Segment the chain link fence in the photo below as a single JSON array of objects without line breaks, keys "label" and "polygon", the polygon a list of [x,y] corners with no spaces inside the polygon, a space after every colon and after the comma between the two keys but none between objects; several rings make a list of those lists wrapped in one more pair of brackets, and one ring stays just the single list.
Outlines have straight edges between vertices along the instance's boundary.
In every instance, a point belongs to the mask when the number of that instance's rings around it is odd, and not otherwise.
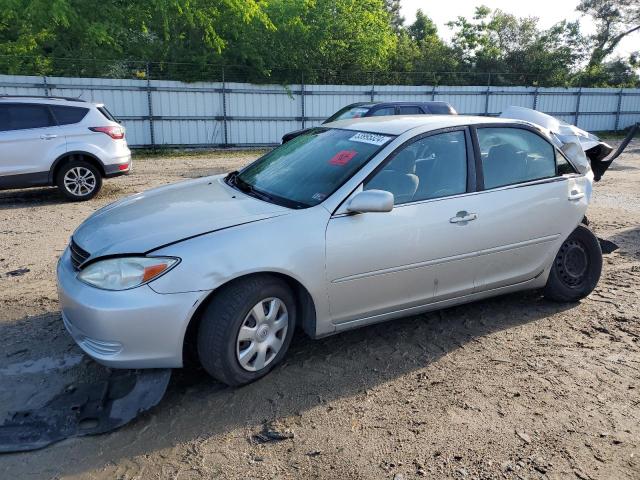
[{"label": "chain link fence", "polygon": [[[438,72],[338,72],[327,70],[294,71],[286,69],[264,69],[206,64],[68,59],[47,59],[44,65],[32,58],[21,58],[20,62],[6,65],[7,57],[0,57],[0,73],[6,72],[12,75],[0,75],[0,95],[33,95],[73,97],[104,104],[125,124],[130,145],[143,148],[170,147],[216,147],[276,145],[286,132],[319,124],[337,110],[350,103],[381,101],[420,101],[439,100],[449,102],[460,114],[497,115],[507,106],[518,105],[543,111],[587,130],[620,130],[640,120],[640,89],[628,88],[547,87],[538,74]],[[43,72],[64,72],[59,76],[38,75]]]}]

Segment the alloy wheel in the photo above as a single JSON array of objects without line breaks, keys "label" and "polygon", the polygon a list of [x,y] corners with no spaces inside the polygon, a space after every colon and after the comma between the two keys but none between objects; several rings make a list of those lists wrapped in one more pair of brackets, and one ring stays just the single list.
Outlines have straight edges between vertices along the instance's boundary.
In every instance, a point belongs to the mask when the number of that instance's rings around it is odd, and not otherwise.
[{"label": "alloy wheel", "polygon": [[80,197],[88,195],[96,188],[97,180],[93,172],[87,168],[78,166],[70,169],[66,173],[63,180],[65,188],[73,195]]}]

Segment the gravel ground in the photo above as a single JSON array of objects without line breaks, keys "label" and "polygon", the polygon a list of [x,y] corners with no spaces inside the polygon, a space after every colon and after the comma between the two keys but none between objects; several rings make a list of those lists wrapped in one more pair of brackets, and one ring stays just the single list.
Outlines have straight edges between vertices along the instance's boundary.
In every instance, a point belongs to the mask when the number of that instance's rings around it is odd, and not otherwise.
[{"label": "gravel ground", "polygon": [[[605,257],[604,274],[596,291],[580,304],[555,304],[542,300],[537,292],[520,293],[362,329],[317,341],[298,335],[283,365],[256,383],[236,390],[218,385],[199,371],[177,371],[161,405],[111,434],[68,440],[36,452],[0,456],[0,478],[119,478],[319,478],[380,479],[444,478],[523,478],[640,479],[640,143],[636,140],[597,186],[589,217],[597,234],[618,244],[620,249]],[[67,385],[107,376],[108,371],[83,356],[63,329],[56,299],[54,266],[75,227],[94,210],[121,197],[159,185],[234,169],[253,159],[259,152],[212,152],[137,159],[132,175],[108,181],[99,197],[89,203],[65,203],[53,188],[0,192],[0,422],[8,410],[39,406]],[[283,441],[260,443],[253,437],[267,427],[283,433]]]}]

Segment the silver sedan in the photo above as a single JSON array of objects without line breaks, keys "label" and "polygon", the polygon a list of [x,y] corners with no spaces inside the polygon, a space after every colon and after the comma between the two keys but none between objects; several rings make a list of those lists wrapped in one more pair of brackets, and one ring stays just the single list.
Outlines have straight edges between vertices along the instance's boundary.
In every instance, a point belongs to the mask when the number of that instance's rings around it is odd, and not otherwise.
[{"label": "silver sedan", "polygon": [[214,377],[230,385],[243,385],[264,375],[284,358],[296,327],[315,338],[374,323],[525,289],[541,289],[549,299],[572,302],[588,295],[597,284],[603,262],[597,238],[582,223],[592,192],[593,173],[582,149],[568,147],[548,130],[524,121],[457,116],[377,117],[335,122],[312,130],[263,156],[239,172],[175,184],[125,198],[94,213],[75,232],[57,267],[63,322],[81,348],[99,362],[112,367],[135,368],[181,367],[188,349],[195,349],[204,368]]}]

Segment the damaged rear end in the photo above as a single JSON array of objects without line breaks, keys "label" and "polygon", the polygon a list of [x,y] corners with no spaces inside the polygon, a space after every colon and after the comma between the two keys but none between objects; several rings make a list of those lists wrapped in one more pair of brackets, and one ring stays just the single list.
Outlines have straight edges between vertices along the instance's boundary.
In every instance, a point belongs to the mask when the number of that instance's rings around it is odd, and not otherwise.
[{"label": "damaged rear end", "polygon": [[586,173],[590,168],[593,172],[594,181],[599,181],[617,157],[621,155],[640,128],[640,123],[635,124],[615,151],[611,146],[593,134],[541,112],[522,107],[511,106],[504,110],[500,117],[521,120],[537,125],[549,131],[557,142],[562,151],[572,160],[582,173]]}]

